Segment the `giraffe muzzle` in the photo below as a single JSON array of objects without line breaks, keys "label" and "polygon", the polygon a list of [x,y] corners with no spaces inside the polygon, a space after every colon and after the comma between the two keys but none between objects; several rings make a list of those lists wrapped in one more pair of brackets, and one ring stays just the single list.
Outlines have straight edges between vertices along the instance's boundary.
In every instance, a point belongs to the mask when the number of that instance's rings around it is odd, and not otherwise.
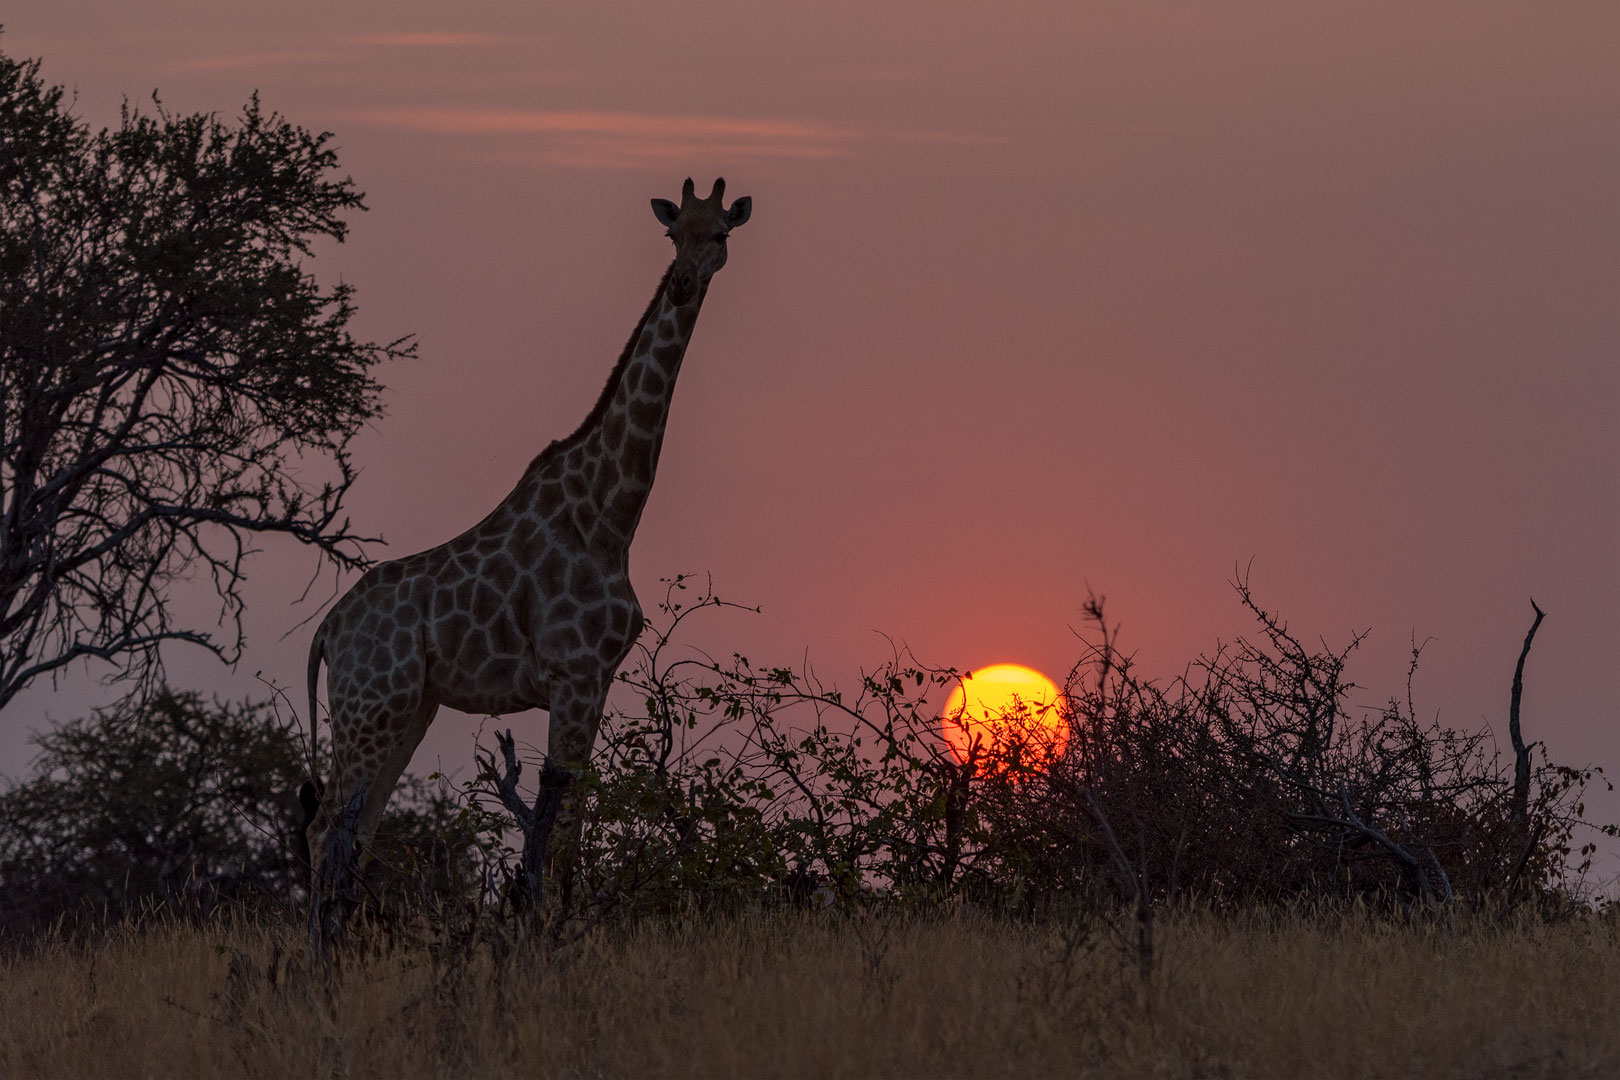
[{"label": "giraffe muzzle", "polygon": [[696,279],[691,273],[677,272],[671,276],[667,292],[668,298],[672,304],[678,307],[683,306],[692,300],[697,290]]}]

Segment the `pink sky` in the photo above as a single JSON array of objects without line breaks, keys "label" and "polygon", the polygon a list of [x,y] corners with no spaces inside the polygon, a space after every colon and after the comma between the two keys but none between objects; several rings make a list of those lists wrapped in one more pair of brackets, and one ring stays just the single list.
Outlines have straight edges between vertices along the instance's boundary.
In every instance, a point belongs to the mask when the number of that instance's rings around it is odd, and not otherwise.
[{"label": "pink sky", "polygon": [[[1149,4],[997,3],[459,5],[429,3],[167,4],[161,17],[106,2],[15,0],[5,12],[5,51],[44,57],[47,78],[78,89],[78,115],[101,125],[157,87],[170,109],[235,112],[251,92],[299,124],[330,129],[372,209],[315,269],[357,284],[363,334],[418,334],[422,358],[385,370],[390,414],[361,438],[354,517],[405,555],[470,526],[507,491],[532,455],[583,417],[671,254],[647,202],[721,175],[756,208],[708,298],[680,382],[658,482],[631,559],[646,607],[663,575],[708,570],[726,597],[764,606],[764,615],[712,619],[705,643],[777,663],[810,656],[829,679],[850,684],[895,635],[927,662],[971,667],[1011,659],[1063,676],[1087,585],[1106,595],[1144,669],[1167,673],[1246,624],[1226,582],[1252,558],[1256,592],[1312,637],[1373,628],[1354,670],[1370,706],[1403,689],[1409,643],[1432,636],[1415,689],[1420,712],[1462,727],[1505,726],[1509,679],[1534,598],[1549,612],[1527,675],[1526,726],[1561,760],[1620,764],[1613,681],[1620,639],[1620,9],[1611,3]],[[254,672],[297,685],[310,628],[279,638],[310,611],[288,606],[312,568],[306,554],[273,545],[255,566],[248,657],[236,673],[176,652],[176,683],[258,694]],[[78,714],[98,689],[79,675],[16,700],[0,733],[0,770],[21,768],[26,727]],[[465,767],[476,720],[441,713],[417,766]],[[515,722],[539,743],[541,716]]]}]

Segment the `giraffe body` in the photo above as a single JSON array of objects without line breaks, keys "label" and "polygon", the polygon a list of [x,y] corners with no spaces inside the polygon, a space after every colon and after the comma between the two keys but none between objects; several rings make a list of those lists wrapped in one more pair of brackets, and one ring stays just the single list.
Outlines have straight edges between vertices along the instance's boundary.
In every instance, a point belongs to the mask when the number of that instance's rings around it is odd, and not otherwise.
[{"label": "giraffe body", "polygon": [[725,234],[748,219],[752,201],[744,197],[723,209],[721,180],[707,199],[697,199],[688,178],[680,206],[654,199],[654,212],[667,227],[678,251],[591,413],[573,434],[548,446],[531,462],[517,485],[484,520],[442,545],[370,568],[324,618],[311,644],[308,678],[312,719],[320,664],[326,662],[333,749],[332,778],[308,828],[311,854],[319,862],[332,807],[342,807],[363,792],[357,839],[368,844],[394,787],[440,706],[492,716],[539,707],[550,712],[548,759],[568,769],[588,761],[612,679],[640,632],[644,618],[628,577],[628,550],[653,482],[675,381],[710,279],[725,261]]}]

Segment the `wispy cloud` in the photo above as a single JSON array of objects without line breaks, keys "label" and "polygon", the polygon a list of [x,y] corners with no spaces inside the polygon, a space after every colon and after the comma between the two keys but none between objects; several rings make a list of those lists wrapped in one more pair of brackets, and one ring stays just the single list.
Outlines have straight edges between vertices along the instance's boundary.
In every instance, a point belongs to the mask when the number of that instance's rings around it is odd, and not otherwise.
[{"label": "wispy cloud", "polygon": [[531,110],[467,107],[427,107],[372,110],[356,114],[356,118],[384,126],[431,133],[481,135],[553,133],[563,132],[701,138],[729,138],[746,137],[830,141],[854,139],[862,133],[853,129],[820,122],[702,115],[659,114],[624,111],[571,110]]},{"label": "wispy cloud", "polygon": [[893,137],[899,140],[960,146],[987,146],[1002,145],[1010,141],[1003,136],[966,132],[949,132],[933,130],[898,131]]},{"label": "wispy cloud", "polygon": [[426,31],[422,32],[394,32],[362,35],[353,39],[356,44],[381,47],[441,47],[491,45],[498,44],[506,40],[498,35],[480,33],[445,31]]},{"label": "wispy cloud", "polygon": [[770,118],[587,110],[534,110],[464,107],[423,107],[369,110],[350,114],[353,121],[389,128],[432,134],[531,140],[540,144],[508,149],[507,156],[578,167],[630,167],[699,153],[737,158],[758,157],[811,159],[847,156],[863,133],[855,128],[812,121]]},{"label": "wispy cloud", "polygon": [[829,81],[843,83],[892,83],[912,81],[916,79],[916,72],[910,68],[880,65],[858,65],[829,67],[821,69],[821,74]]},{"label": "wispy cloud", "polygon": [[[293,48],[234,53],[197,59],[179,64],[180,69],[209,71],[320,65],[353,64],[354,54],[342,48]],[[340,39],[343,46],[379,49],[491,46],[515,40],[492,34],[454,31],[424,31],[420,32],[387,32],[352,36]]]},{"label": "wispy cloud", "polygon": [[188,61],[175,65],[182,70],[210,71],[333,64],[341,60],[343,53],[331,50],[287,49],[227,54]]},{"label": "wispy cloud", "polygon": [[691,159],[700,154],[707,160],[716,161],[753,159],[812,160],[846,156],[846,152],[809,147],[763,146],[757,144],[629,142],[591,138],[564,138],[532,150],[482,152],[469,155],[471,160],[523,165],[597,169],[636,169]]}]

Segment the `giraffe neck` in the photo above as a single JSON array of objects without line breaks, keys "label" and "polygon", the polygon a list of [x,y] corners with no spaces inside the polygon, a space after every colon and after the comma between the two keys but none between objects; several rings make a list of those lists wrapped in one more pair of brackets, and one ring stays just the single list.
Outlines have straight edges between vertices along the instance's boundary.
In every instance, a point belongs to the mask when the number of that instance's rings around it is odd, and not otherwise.
[{"label": "giraffe neck", "polygon": [[666,270],[658,290],[600,402],[595,421],[584,430],[575,452],[581,454],[580,469],[600,523],[627,541],[634,533],[653,484],[676,380],[706,289],[705,285],[689,303],[677,309],[666,297],[670,272]]}]

